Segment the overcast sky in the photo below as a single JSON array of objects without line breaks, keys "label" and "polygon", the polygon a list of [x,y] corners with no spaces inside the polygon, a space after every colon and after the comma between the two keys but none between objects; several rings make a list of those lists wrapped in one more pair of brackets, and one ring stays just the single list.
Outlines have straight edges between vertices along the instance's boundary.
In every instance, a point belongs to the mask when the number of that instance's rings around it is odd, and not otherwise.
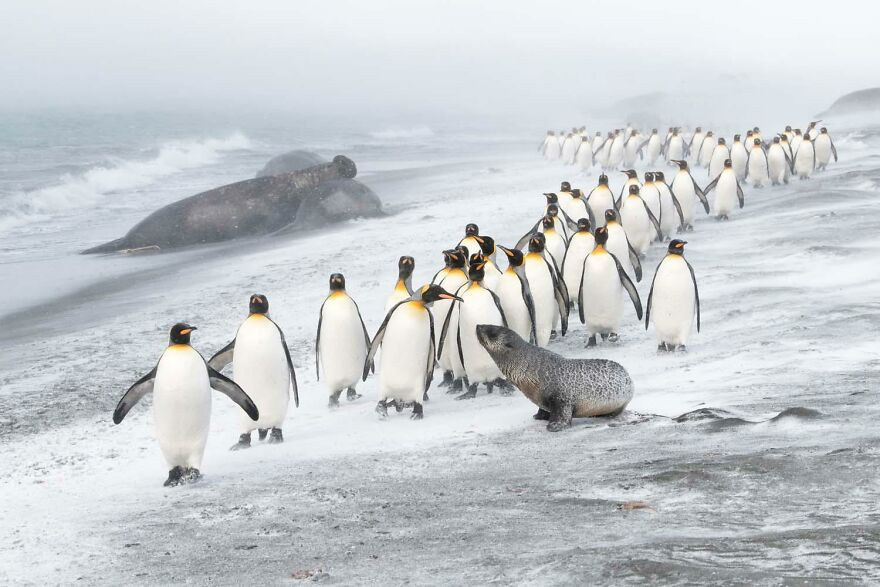
[{"label": "overcast sky", "polygon": [[3,0],[0,4],[0,110],[41,108],[148,109],[267,109],[309,114],[415,118],[489,116],[541,120],[548,112],[571,113],[649,91],[692,92],[721,87],[734,104],[787,103],[816,112],[841,93],[880,84],[880,40],[876,2],[677,1],[583,2],[382,1],[222,0],[77,1]]}]

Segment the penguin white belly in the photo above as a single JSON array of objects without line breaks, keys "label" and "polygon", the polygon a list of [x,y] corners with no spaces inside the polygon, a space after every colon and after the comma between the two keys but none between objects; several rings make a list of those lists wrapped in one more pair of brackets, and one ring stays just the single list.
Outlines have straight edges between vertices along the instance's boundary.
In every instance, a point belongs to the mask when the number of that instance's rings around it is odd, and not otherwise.
[{"label": "penguin white belly", "polygon": [[617,223],[608,224],[608,238],[605,246],[607,250],[617,258],[627,274],[634,283],[636,282],[635,270],[630,260],[629,251],[629,246],[625,232],[621,225]]},{"label": "penguin white belly", "polygon": [[551,272],[546,262],[539,253],[527,253],[524,264],[527,279],[529,283],[535,310],[535,326],[538,346],[545,347],[549,342],[551,331],[555,322],[558,318],[559,311],[554,291]]},{"label": "penguin white belly", "polygon": [[244,321],[237,332],[233,354],[233,379],[253,400],[259,411],[259,421],[253,421],[244,411],[240,411],[240,431],[244,433],[259,428],[281,427],[287,413],[289,398],[290,375],[285,353],[282,346],[280,332],[273,322],[263,315],[253,314]]},{"label": "penguin white belly", "polygon": [[748,161],[748,178],[752,185],[758,187],[762,186],[769,181],[769,172],[766,157],[761,149],[753,149]]},{"label": "penguin white belly", "polygon": [[730,154],[728,150],[722,146],[719,145],[715,147],[709,163],[708,174],[709,179],[713,179],[720,174],[724,167],[724,161],[730,157]]},{"label": "penguin white belly", "polygon": [[692,225],[694,220],[694,216],[696,194],[694,187],[693,182],[687,172],[680,172],[673,181],[672,190],[676,196],[682,211],[683,220],[686,226]]},{"label": "penguin white belly", "polygon": [[577,150],[575,164],[581,170],[588,170],[592,165],[592,156],[591,145],[588,141],[584,141]]},{"label": "penguin white belly", "polygon": [[670,138],[667,150],[667,161],[678,160],[683,160],[684,156],[684,144],[683,139],[677,135]]},{"label": "penguin white belly", "polygon": [[635,164],[638,154],[638,147],[641,140],[637,137],[629,140],[626,145],[624,151],[624,166],[627,168],[632,168]]},{"label": "penguin white belly", "polygon": [[[438,362],[445,371],[452,371],[457,379],[464,375],[464,371],[458,356],[458,346],[455,334],[455,327],[458,323],[458,304],[452,310],[452,314],[449,320],[449,327],[440,358]],[[439,346],[439,338],[442,332],[443,325],[453,300],[441,299],[432,305],[431,311],[435,321],[435,347]],[[458,270],[449,274],[440,284],[443,288],[452,293],[456,293],[461,286],[468,282],[463,272]]]},{"label": "penguin white belly", "polygon": [[320,360],[324,385],[331,394],[355,386],[362,376],[367,350],[363,329],[355,303],[348,295],[335,293],[324,303],[320,339]]},{"label": "penguin white belly", "polygon": [[638,196],[633,195],[625,198],[620,211],[621,221],[630,243],[638,254],[644,254],[651,242],[655,232],[652,224],[648,216],[643,203]]},{"label": "penguin white belly", "polygon": [[587,329],[590,334],[606,334],[619,331],[623,310],[623,289],[614,259],[606,252],[591,254],[587,259],[582,283],[585,320]]},{"label": "penguin white belly", "polygon": [[572,193],[568,192],[561,191],[557,193],[557,203],[559,208],[564,210],[569,203],[570,203],[573,198]]},{"label": "penguin white belly", "polygon": [[402,284],[398,284],[395,288],[387,300],[385,305],[384,314],[386,314],[393,306],[402,301],[409,298],[410,294]]},{"label": "penguin white belly", "polygon": [[703,133],[696,133],[692,138],[690,144],[690,151],[689,155],[693,158],[694,162],[698,164],[699,155],[701,146],[703,141],[704,135]]},{"label": "penguin white belly", "polygon": [[792,138],[790,142],[792,151],[795,153],[797,152],[801,144],[803,139],[802,135],[795,135],[793,139]]},{"label": "penguin white belly", "polygon": [[479,243],[475,238],[471,236],[467,236],[459,242],[458,246],[462,246],[467,248],[469,256],[482,251],[481,247]]},{"label": "penguin white belly", "polygon": [[816,139],[814,143],[814,147],[817,166],[824,168],[832,159],[831,141],[827,134],[820,134]]},{"label": "penguin white belly", "polygon": [[814,158],[813,160],[814,153],[812,144],[808,141],[802,141],[796,153],[794,166],[795,168],[795,173],[802,179],[809,178],[813,170]]},{"label": "penguin white belly", "polygon": [[485,273],[483,281],[483,285],[494,292],[497,290],[499,280],[501,276],[501,272],[491,260],[485,264]]},{"label": "penguin white belly", "polygon": [[[748,153],[745,148],[741,143],[737,143],[731,151],[731,158],[732,168],[738,180],[743,181],[746,174],[746,168],[748,157]],[[713,179],[718,176],[716,175],[711,177]]]},{"label": "penguin white belly", "polygon": [[654,165],[660,154],[663,145],[660,140],[658,135],[652,135],[647,146],[647,155],[648,165]]},{"label": "penguin white belly", "polygon": [[660,214],[659,216],[662,234],[668,238],[673,234],[680,221],[679,216],[674,204],[673,197],[670,191],[664,184],[657,188],[659,193],[660,207]]},{"label": "penguin white belly", "polygon": [[714,138],[708,138],[703,140],[702,146],[700,150],[699,157],[698,161],[700,166],[706,167],[709,163],[712,153],[716,145]]},{"label": "penguin white belly", "polygon": [[729,173],[723,173],[716,184],[714,205],[716,217],[728,215],[735,209],[738,204],[737,188],[735,174]]},{"label": "penguin white belly", "polygon": [[551,256],[555,264],[556,268],[561,268],[565,253],[566,245],[565,240],[556,232],[554,231],[550,233],[545,233],[546,239],[545,249]]},{"label": "penguin white belly", "polygon": [[560,144],[555,138],[551,137],[548,141],[544,150],[544,157],[549,160],[556,160],[560,158],[561,150]]},{"label": "penguin white belly", "polygon": [[476,327],[480,324],[503,325],[503,321],[490,292],[478,284],[474,284],[461,296],[464,301],[461,305],[459,326],[466,373],[469,384],[489,382],[504,377],[494,361],[476,337]]},{"label": "penguin white belly", "polygon": [[531,319],[522,292],[522,285],[518,276],[511,270],[507,270],[499,280],[497,293],[509,327],[525,340],[529,342],[531,334]]},{"label": "penguin white belly", "polygon": [[769,175],[771,182],[775,185],[783,182],[787,182],[786,170],[787,166],[786,158],[784,149],[781,146],[775,145],[768,150],[768,159]]},{"label": "penguin white belly", "polygon": [[608,139],[601,148],[598,158],[603,169],[608,169],[609,165],[610,154],[613,141],[613,139]]},{"label": "penguin white belly", "polygon": [[614,196],[610,189],[605,188],[601,188],[595,190],[589,197],[587,203],[594,218],[594,223],[593,230],[600,227],[605,226],[605,212],[609,209],[614,209]]},{"label": "penguin white belly", "polygon": [[582,218],[589,218],[589,214],[587,210],[587,205],[583,197],[579,198],[571,198],[567,204],[565,204],[563,208],[565,212],[572,220],[576,222]]},{"label": "penguin white belly", "polygon": [[379,400],[396,399],[406,402],[415,401],[422,403],[430,350],[430,323],[427,309],[417,302],[409,302],[399,307],[392,315],[387,325],[382,342],[382,354],[380,364]]},{"label": "penguin white belly", "polygon": [[612,144],[609,153],[607,165],[608,169],[615,169],[619,167],[623,159],[624,151],[624,147],[622,139],[615,139]]},{"label": "penguin white belly", "polygon": [[595,238],[588,232],[580,233],[575,234],[570,242],[566,253],[562,270],[564,282],[568,292],[570,301],[574,303],[578,298],[584,259],[595,248]]},{"label": "penguin white belly", "polygon": [[651,319],[654,325],[658,342],[673,345],[686,345],[692,328],[695,311],[695,295],[692,277],[684,259],[677,255],[668,255],[659,267],[654,281],[651,305]]},{"label": "penguin white belly", "polygon": [[576,150],[576,146],[573,139],[567,138],[564,143],[562,148],[561,157],[564,164],[568,165],[574,163]]},{"label": "penguin white belly", "polygon": [[172,345],[166,349],[158,364],[153,390],[153,410],[156,435],[161,450],[170,469],[177,466],[200,468],[210,424],[212,398],[206,365],[201,356],[190,345]]}]

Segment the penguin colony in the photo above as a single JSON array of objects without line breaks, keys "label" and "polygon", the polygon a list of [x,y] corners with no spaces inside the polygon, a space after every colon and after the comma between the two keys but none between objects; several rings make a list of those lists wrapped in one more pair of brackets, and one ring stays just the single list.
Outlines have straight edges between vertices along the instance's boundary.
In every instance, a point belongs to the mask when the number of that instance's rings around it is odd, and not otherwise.
[{"label": "penguin colony", "polygon": [[[442,252],[444,265],[427,284],[413,288],[414,257],[400,256],[397,280],[388,297],[381,327],[370,337],[357,303],[346,290],[343,274],[330,275],[329,292],[320,309],[315,348],[316,371],[328,394],[328,406],[336,408],[343,390],[348,401],[358,400],[357,384],[375,373],[379,380],[376,412],[385,419],[389,410],[411,409],[411,419],[421,420],[436,367],[441,369],[443,386],[459,400],[475,399],[479,385],[508,395],[513,388],[489,351],[497,354],[478,333],[493,327],[508,328],[523,340],[542,348],[569,332],[569,317],[575,315],[583,325],[587,347],[617,342],[628,301],[638,319],[654,325],[659,352],[684,351],[695,324],[700,330],[700,302],[695,271],[684,256],[685,241],[673,235],[692,231],[698,208],[722,221],[744,205],[743,184],[757,188],[788,182],[793,175],[806,179],[838,157],[828,130],[812,121],[805,132],[789,127],[766,142],[758,126],[728,141],[698,127],[687,136],[674,126],[662,138],[655,128],[648,135],[630,127],[590,137],[584,127],[557,135],[550,130],[539,149],[543,157],[586,171],[597,165],[602,171],[594,188],[578,189],[563,181],[558,191],[542,194],[541,214],[517,243],[506,248],[471,223],[456,245]],[[296,373],[282,329],[269,316],[269,300],[258,293],[249,298],[249,311],[231,341],[207,361],[189,344],[196,327],[182,322],[172,326],[169,343],[154,368],[131,386],[118,403],[112,418],[117,425],[140,399],[152,391],[156,438],[169,468],[166,487],[198,480],[210,422],[212,389],[223,393],[241,408],[238,439],[231,450],[249,449],[253,430],[267,443],[281,443],[291,392],[297,408],[299,403]],[[667,252],[655,270],[645,305],[635,285],[643,279],[642,258],[653,243],[665,244]],[[669,181],[663,171],[645,171],[641,181],[633,168],[639,160],[652,167],[660,160],[676,168]],[[605,173],[617,170],[627,175],[622,188],[615,194]],[[701,188],[690,167],[706,169],[707,184]],[[231,363],[232,379],[220,374]]]}]

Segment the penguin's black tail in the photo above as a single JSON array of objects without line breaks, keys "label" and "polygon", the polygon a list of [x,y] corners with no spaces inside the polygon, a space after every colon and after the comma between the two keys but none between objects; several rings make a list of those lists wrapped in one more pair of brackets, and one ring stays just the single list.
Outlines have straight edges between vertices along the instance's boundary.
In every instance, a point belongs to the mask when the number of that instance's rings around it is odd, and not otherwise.
[{"label": "penguin's black tail", "polygon": [[99,254],[116,252],[127,248],[125,238],[119,238],[91,248],[83,250],[80,254]]}]

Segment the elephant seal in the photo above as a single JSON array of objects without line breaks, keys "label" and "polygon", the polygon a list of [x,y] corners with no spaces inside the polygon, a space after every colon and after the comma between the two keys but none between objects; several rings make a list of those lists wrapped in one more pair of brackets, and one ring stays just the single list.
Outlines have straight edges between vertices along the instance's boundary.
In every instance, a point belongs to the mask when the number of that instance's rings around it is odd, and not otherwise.
[{"label": "elephant seal", "polygon": [[488,325],[478,325],[476,331],[479,342],[485,348],[509,382],[516,386],[531,401],[540,407],[534,419],[549,420],[547,430],[555,432],[571,426],[572,417],[610,416],[619,414],[633,397],[634,385],[627,371],[618,363],[603,359],[567,359],[555,353],[528,343],[513,331],[502,326]]},{"label": "elephant seal", "polygon": [[[168,205],[154,212],[137,224],[122,238],[85,250],[82,254],[107,253],[130,249],[152,248],[162,250],[274,233],[293,225],[300,225],[299,218],[308,217],[314,224],[319,220],[336,220],[381,213],[381,205],[371,191],[372,198],[365,202],[356,202],[354,196],[340,197],[340,182],[351,181],[357,174],[356,164],[349,158],[339,155],[332,162],[316,165],[301,171],[246,180],[209,190]],[[330,214],[324,214],[326,205]]]},{"label": "elephant seal", "polygon": [[264,167],[257,173],[256,178],[271,176],[300,171],[319,164],[326,163],[326,159],[315,153],[304,150],[294,150],[274,157],[268,161]]}]

